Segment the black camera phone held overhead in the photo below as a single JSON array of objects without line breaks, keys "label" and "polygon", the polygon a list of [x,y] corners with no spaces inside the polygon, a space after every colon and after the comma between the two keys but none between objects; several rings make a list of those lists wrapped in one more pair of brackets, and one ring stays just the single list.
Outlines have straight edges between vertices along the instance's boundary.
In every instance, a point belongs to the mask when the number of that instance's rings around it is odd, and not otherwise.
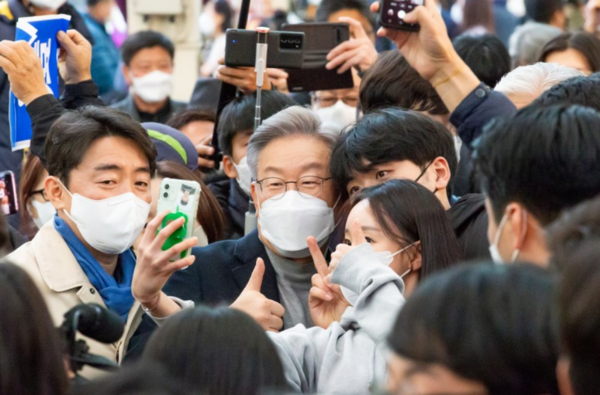
[{"label": "black camera phone held overhead", "polygon": [[419,24],[413,24],[404,22],[404,17],[418,6],[423,5],[425,0],[382,0],[381,3],[379,17],[379,24],[384,27],[399,30],[411,31],[415,32],[420,30]]},{"label": "black camera phone held overhead", "polygon": [[[267,41],[268,46],[266,67],[271,68],[298,69],[302,68],[304,57],[304,33],[296,32],[269,31]],[[256,56],[257,32],[253,30],[235,29],[227,29],[226,36],[225,65],[229,67],[254,67]]]}]

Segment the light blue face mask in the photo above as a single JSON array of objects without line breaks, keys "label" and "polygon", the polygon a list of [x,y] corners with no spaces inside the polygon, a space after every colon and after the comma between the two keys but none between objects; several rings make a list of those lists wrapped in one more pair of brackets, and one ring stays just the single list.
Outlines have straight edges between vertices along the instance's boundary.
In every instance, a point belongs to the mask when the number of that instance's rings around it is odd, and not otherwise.
[{"label": "light blue face mask", "polygon": [[[394,253],[387,251],[375,252],[381,264],[386,266],[390,266],[395,256],[400,254],[415,245],[418,242],[415,242],[404,248]],[[353,306],[355,306],[359,296],[357,293],[345,287],[341,286],[341,290],[346,300]],[[410,268],[399,277],[403,278],[413,270]]]}]

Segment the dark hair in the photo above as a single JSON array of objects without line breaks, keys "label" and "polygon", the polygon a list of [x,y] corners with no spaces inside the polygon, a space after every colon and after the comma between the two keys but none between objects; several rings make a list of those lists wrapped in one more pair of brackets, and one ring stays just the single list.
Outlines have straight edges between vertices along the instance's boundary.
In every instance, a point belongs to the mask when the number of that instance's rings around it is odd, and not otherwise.
[{"label": "dark hair", "polygon": [[55,329],[44,300],[36,285],[24,270],[4,260],[0,265],[0,325],[0,393],[15,395],[67,395],[68,383],[62,351],[57,329]]},{"label": "dark hair", "polygon": [[286,388],[282,365],[274,345],[263,330],[251,317],[240,311],[225,307],[210,309],[205,306],[183,311],[166,321],[151,338],[143,355],[145,360],[162,364],[172,376],[180,380],[185,389],[194,389],[208,394],[229,395],[258,395],[262,389]]},{"label": "dark hair", "polygon": [[407,180],[390,180],[382,184],[364,189],[351,201],[353,206],[364,200],[368,200],[370,209],[385,235],[389,238],[399,243],[402,247],[406,247],[416,242],[421,241],[422,266],[419,275],[421,280],[435,273],[448,268],[459,263],[461,256],[455,233],[450,223],[446,212],[437,197],[420,184]]},{"label": "dark hair", "polygon": [[536,22],[547,24],[550,23],[553,17],[556,12],[562,10],[564,4],[562,0],[525,0],[525,4],[526,14],[528,17]]},{"label": "dark hair", "polygon": [[197,175],[184,165],[171,161],[161,161],[157,163],[157,175],[162,178],[167,178],[196,181],[201,187],[201,192],[199,202],[198,210],[196,218],[202,227],[207,237],[209,244],[223,239],[225,230],[225,217],[221,208],[216,198],[210,190]]},{"label": "dark hair", "polygon": [[149,171],[152,175],[155,170],[156,150],[149,136],[142,126],[128,115],[117,110],[104,107],[90,107],[64,113],[51,127],[46,141],[45,148],[47,159],[47,169],[50,175],[59,177],[68,188],[69,176],[70,172],[80,164],[91,145],[98,139],[106,137],[121,137],[133,141],[142,151],[148,160]]},{"label": "dark hair", "polygon": [[558,219],[549,225],[547,229],[547,244],[551,250],[551,264],[560,270],[564,270],[570,263],[572,255],[582,247],[580,246],[591,241],[600,242],[600,196],[590,200],[586,201],[570,209],[563,211]]},{"label": "dark hair", "polygon": [[[458,54],[479,79],[487,85],[493,88],[500,80],[505,75],[511,71],[511,59],[507,49],[501,40],[497,37],[493,35],[473,36],[464,34],[454,39],[453,43],[454,47]],[[481,1],[486,2],[487,0]]]},{"label": "dark hair", "polygon": [[[157,363],[151,363],[144,361],[139,363],[124,367],[117,372],[108,376],[75,386],[72,391],[73,395],[177,395],[182,394],[182,384],[177,380],[168,374],[165,368]],[[187,391],[186,395],[200,394],[200,392],[191,392]]]},{"label": "dark hair", "polygon": [[224,32],[228,29],[232,27],[232,19],[234,14],[233,10],[229,4],[228,0],[217,0],[213,2],[214,6],[214,10],[217,14],[221,14],[224,18],[221,27],[222,32]]},{"label": "dark hair", "polygon": [[372,26],[375,30],[376,24],[376,20],[373,13],[370,10],[370,3],[364,0],[322,0],[316,12],[316,22],[329,22],[329,17],[333,14],[342,10],[357,10]]},{"label": "dark hair", "polygon": [[530,106],[523,109],[512,118],[494,121],[487,129],[480,140],[476,142],[473,158],[480,176],[482,189],[490,199],[496,222],[500,220],[507,205],[511,202],[518,202],[544,226],[556,219],[561,211],[593,197],[600,192],[600,180],[597,176],[600,172],[600,135],[597,128],[600,123],[600,113],[585,107],[564,105],[547,107]]},{"label": "dark hair", "polygon": [[545,62],[549,55],[555,52],[560,52],[565,51],[568,49],[573,49],[581,53],[586,59],[590,66],[592,73],[600,71],[600,41],[593,34],[585,32],[575,32],[573,33],[565,33],[558,36],[548,42],[541,51],[539,61]]},{"label": "dark hair", "polygon": [[450,132],[441,124],[418,112],[391,108],[380,109],[367,114],[360,120],[345,134],[341,136],[332,151],[330,165],[332,177],[338,189],[347,194],[347,186],[356,173],[367,173],[375,166],[394,161],[403,161],[407,160],[424,169],[434,160],[439,157],[446,158],[452,175],[456,174],[457,160],[454,143]]},{"label": "dark hair", "polygon": [[587,77],[575,77],[562,82],[554,86],[545,92],[537,99],[532,103],[537,107],[547,107],[553,105],[563,104],[580,105],[586,107],[590,107],[600,112],[600,89],[598,89],[600,82],[600,72]]},{"label": "dark hair", "polygon": [[493,9],[493,5],[491,0],[466,0],[463,9],[463,20],[459,31],[464,32],[472,28],[480,26],[484,27],[489,33],[495,33],[495,23]]},{"label": "dark hair", "polygon": [[200,121],[211,122],[215,122],[216,118],[216,114],[212,111],[207,110],[203,109],[186,109],[173,114],[166,124],[166,125],[178,130],[181,131],[181,129],[191,123]]},{"label": "dark hair", "polygon": [[33,222],[27,206],[30,200],[33,196],[32,193],[35,186],[45,170],[44,166],[39,158],[29,152],[26,157],[21,173],[19,185],[19,202],[21,202],[20,215],[20,229],[21,233],[31,239],[36,234],[38,229]]},{"label": "dark hair", "polygon": [[376,61],[364,74],[360,88],[360,104],[364,114],[381,107],[396,106],[407,110],[426,111],[434,115],[445,115],[450,113],[435,90],[428,81],[422,78],[409,64],[399,51],[394,50],[381,53]]},{"label": "dark hair", "polygon": [[107,0],[87,0],[87,6],[89,7],[93,7],[101,3],[109,1]]},{"label": "dark hair", "polygon": [[598,285],[600,281],[600,250],[597,240],[581,245],[579,249],[574,251],[563,271],[559,292],[559,301],[558,306],[560,320],[561,340],[563,351],[567,354],[569,361],[569,374],[573,392],[578,395],[589,395],[596,394],[600,385],[600,376],[598,372],[600,368],[600,360],[598,356],[600,352],[600,289]]},{"label": "dark hair", "polygon": [[[229,103],[223,110],[220,116],[220,121],[217,129],[219,141],[219,146],[224,155],[233,155],[233,148],[232,143],[235,136],[240,133],[247,132],[251,133],[254,128],[254,123],[256,100],[256,94],[239,96]],[[273,115],[287,108],[298,104],[293,99],[282,93],[274,91],[263,91],[261,98],[261,117],[263,121],[269,118]]]},{"label": "dark hair", "polygon": [[122,59],[125,65],[129,66],[132,59],[139,51],[149,48],[160,47],[169,53],[170,58],[174,60],[175,50],[174,44],[168,37],[159,32],[148,30],[135,33],[127,38],[122,45],[121,50]]},{"label": "dark hair", "polygon": [[555,373],[558,356],[558,323],[555,307],[555,278],[542,268],[527,264],[514,265],[473,265],[457,267],[424,281],[405,303],[389,336],[389,345],[396,354],[419,363],[443,365],[461,377],[482,383],[490,395],[507,395],[559,394]]}]

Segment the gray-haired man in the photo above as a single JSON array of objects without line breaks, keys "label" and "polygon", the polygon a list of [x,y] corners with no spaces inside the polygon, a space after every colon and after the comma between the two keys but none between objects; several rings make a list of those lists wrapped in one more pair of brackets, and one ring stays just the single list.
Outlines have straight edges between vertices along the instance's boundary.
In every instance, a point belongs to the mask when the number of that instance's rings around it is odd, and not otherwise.
[{"label": "gray-haired man", "polygon": [[309,327],[313,325],[308,306],[308,299],[312,277],[316,272],[306,241],[307,236],[314,236],[324,249],[335,226],[334,212],[339,196],[331,181],[329,170],[330,152],[336,138],[322,131],[319,119],[312,111],[298,106],[289,108],[271,117],[253,134],[248,147],[248,161],[254,181],[252,185],[252,197],[257,210],[258,229],[240,240],[216,243],[206,247],[195,249],[196,263],[186,270],[174,273],[165,288],[165,293],[198,303],[211,304],[233,303],[232,307],[240,309],[254,317],[265,329],[275,331],[301,324]]}]

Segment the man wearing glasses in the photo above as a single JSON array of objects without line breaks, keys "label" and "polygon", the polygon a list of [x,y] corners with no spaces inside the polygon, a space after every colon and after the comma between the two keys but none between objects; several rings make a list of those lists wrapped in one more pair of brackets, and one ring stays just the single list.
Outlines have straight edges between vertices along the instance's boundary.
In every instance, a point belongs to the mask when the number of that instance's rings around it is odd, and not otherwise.
[{"label": "man wearing glasses", "polygon": [[308,327],[314,326],[307,306],[312,276],[317,273],[306,242],[307,236],[314,236],[321,247],[325,250],[336,223],[334,210],[342,207],[338,203],[340,195],[331,181],[329,170],[330,152],[336,140],[332,135],[323,131],[318,117],[310,110],[295,106],[282,111],[266,120],[251,137],[248,148],[248,162],[253,180],[251,191],[257,214],[258,229],[240,240],[222,242],[193,250],[197,263],[187,269],[174,273],[165,288],[165,293],[198,303],[211,304],[229,303],[252,316],[267,330],[276,331],[302,324]]}]

